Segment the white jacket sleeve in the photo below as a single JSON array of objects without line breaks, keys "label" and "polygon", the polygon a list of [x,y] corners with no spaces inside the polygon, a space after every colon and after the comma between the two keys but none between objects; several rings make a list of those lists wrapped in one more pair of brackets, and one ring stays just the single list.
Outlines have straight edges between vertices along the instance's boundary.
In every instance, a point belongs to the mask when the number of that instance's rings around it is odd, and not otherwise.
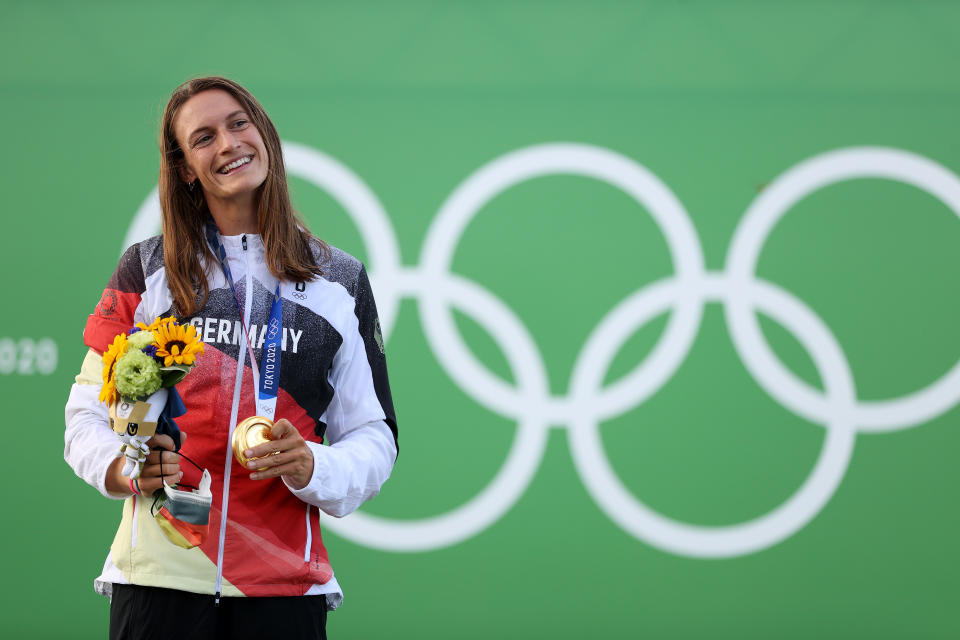
[{"label": "white jacket sleeve", "polygon": [[102,367],[101,358],[91,349],[85,357],[81,371],[72,387],[65,409],[65,420],[66,424],[64,458],[77,475],[108,498],[119,499],[127,498],[129,494],[114,495],[107,491],[105,484],[107,470],[113,460],[120,456],[120,443],[116,435],[109,427],[108,408],[98,400],[101,387],[98,377]]},{"label": "white jacket sleeve", "polygon": [[344,305],[343,312],[333,319],[343,341],[334,358],[327,380],[335,392],[324,414],[327,423],[326,434],[330,447],[308,441],[314,456],[313,476],[306,487],[292,492],[306,502],[316,506],[332,516],[342,517],[357,509],[363,502],[377,495],[390,474],[397,456],[396,423],[387,375],[383,341],[372,293],[365,270],[361,268],[348,292],[353,301],[353,305]]},{"label": "white jacket sleeve", "polygon": [[314,455],[314,465],[313,474],[307,486],[298,490],[287,484],[293,495],[335,517],[342,517],[356,510],[361,504],[377,495],[384,482],[389,478],[397,453],[392,433],[383,421],[374,421],[363,425],[343,435],[340,439],[328,446],[312,442],[307,443]]}]

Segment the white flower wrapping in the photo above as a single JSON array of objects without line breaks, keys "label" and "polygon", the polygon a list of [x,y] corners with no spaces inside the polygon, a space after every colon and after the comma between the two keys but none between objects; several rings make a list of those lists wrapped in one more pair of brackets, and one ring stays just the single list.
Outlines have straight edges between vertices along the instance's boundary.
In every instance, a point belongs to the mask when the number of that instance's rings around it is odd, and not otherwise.
[{"label": "white flower wrapping", "polygon": [[146,458],[150,451],[146,443],[156,432],[160,416],[166,406],[169,392],[167,388],[162,388],[143,400],[134,400],[120,396],[110,407],[110,423],[112,428],[119,436],[122,443],[120,452],[126,459],[122,475],[135,479],[139,477]]}]

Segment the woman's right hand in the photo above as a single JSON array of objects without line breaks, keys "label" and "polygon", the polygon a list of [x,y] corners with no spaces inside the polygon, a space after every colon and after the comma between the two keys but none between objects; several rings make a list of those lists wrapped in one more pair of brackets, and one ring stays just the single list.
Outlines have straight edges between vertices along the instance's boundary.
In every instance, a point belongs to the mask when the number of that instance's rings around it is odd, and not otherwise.
[{"label": "woman's right hand", "polygon": [[[173,439],[166,435],[155,435],[147,441],[147,445],[151,450],[144,463],[140,475],[133,484],[139,487],[141,495],[149,496],[162,487],[164,480],[167,485],[174,485],[181,479],[183,474],[179,465],[180,455],[174,452],[175,445]],[[125,458],[121,457],[114,460],[108,469],[107,478],[107,488],[110,493],[118,495],[131,494],[129,477],[122,475]],[[181,444],[186,440],[186,433],[181,431]]]}]

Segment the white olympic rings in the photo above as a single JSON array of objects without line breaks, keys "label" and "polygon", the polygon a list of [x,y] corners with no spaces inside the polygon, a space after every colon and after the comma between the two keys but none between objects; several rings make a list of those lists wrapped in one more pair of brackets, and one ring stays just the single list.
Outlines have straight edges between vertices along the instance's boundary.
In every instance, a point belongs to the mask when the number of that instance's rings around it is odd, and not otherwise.
[{"label": "white olympic rings", "polygon": [[[361,233],[370,259],[370,277],[377,296],[385,340],[390,336],[402,297],[417,299],[426,338],[436,358],[453,381],[481,406],[517,422],[518,429],[504,465],[480,494],[448,513],[419,520],[395,520],[358,512],[342,520],[324,517],[325,526],[354,542],[389,551],[424,551],[459,543],[483,531],[508,511],[525,491],[541,462],[551,424],[571,429],[569,442],[576,469],[599,508],[628,533],[663,550],[692,557],[728,557],[760,551],[791,536],[819,513],[841,483],[850,460],[857,432],[889,431],[919,425],[947,411],[960,400],[960,363],[924,389],[902,397],[878,401],[858,401],[848,360],[828,326],[805,304],[778,286],[755,277],[761,247],[780,218],[802,198],[830,184],[857,178],[882,178],[906,183],[932,194],[960,217],[960,178],[935,162],[904,150],[866,147],[830,151],[800,163],[779,176],[750,205],[735,232],[723,271],[707,271],[696,231],[682,204],[660,179],[635,161],[603,148],[579,144],[542,144],[507,153],[477,170],[454,190],[430,225],[417,267],[404,267],[389,216],[370,188],[355,174],[333,158],[308,147],[288,142],[283,145],[288,171],[324,189],[341,204]],[[636,499],[620,482],[604,453],[599,432],[600,423],[641,405],[673,376],[691,349],[707,302],[723,303],[731,339],[750,376],[775,400],[795,414],[826,428],[822,451],[806,481],[781,505],[752,521],[728,526],[695,526],[663,516]],[[543,358],[526,326],[500,299],[480,285],[449,271],[457,245],[470,220],[495,196],[514,185],[539,176],[571,174],[594,178],[619,188],[648,210],[666,238],[675,273],[628,296],[605,316],[587,338],[573,367],[568,397],[552,396]],[[825,389],[821,392],[796,376],[776,357],[759,328],[757,310],[782,324],[809,352]],[[669,309],[673,312],[658,345],[631,372],[603,388],[606,372],[625,341],[646,323]],[[489,333],[506,357],[516,384],[515,388],[491,372],[467,348],[453,321],[451,306],[471,317]],[[125,246],[157,231],[160,208],[155,189],[139,209],[125,239]]]}]

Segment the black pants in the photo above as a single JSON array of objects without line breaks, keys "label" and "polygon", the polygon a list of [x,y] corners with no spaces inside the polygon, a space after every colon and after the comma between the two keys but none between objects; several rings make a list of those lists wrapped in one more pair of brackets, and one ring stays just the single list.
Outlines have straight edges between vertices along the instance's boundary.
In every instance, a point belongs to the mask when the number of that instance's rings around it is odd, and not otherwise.
[{"label": "black pants", "polygon": [[326,639],[326,596],[260,597],[222,598],[216,607],[213,595],[203,595],[169,589],[131,585],[114,584],[110,610],[110,640],[222,640],[268,640],[272,638],[311,639]]}]

